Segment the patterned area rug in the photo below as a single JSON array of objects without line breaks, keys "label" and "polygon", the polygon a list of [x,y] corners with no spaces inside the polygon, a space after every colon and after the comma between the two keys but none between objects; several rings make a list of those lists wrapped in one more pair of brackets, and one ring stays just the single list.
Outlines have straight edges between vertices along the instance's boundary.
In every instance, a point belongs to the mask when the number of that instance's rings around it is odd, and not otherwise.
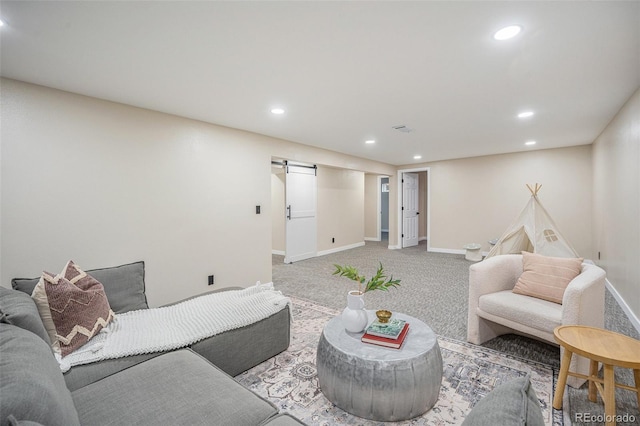
[{"label": "patterned area rug", "polygon": [[552,406],[555,372],[550,366],[504,355],[496,351],[442,337],[439,341],[443,359],[443,378],[439,398],[434,407],[420,417],[398,423],[384,423],[363,419],[345,412],[326,399],[318,387],[315,362],[317,344],[324,325],[340,312],[301,299],[291,298],[293,305],[293,318],[291,343],[288,350],[242,374],[234,377],[239,383],[274,403],[281,411],[290,413],[309,425],[460,425],[473,406],[497,385],[529,373],[532,384],[540,401],[546,425],[563,425],[562,411],[553,410]]}]

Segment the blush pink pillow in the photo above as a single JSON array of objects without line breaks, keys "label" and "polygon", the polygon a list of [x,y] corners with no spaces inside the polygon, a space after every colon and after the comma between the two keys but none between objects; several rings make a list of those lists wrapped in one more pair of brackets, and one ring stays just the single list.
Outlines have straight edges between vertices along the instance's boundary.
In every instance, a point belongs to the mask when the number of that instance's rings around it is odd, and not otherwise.
[{"label": "blush pink pillow", "polygon": [[526,252],[522,252],[523,268],[523,273],[519,278],[513,290],[514,293],[521,294],[561,304],[565,289],[572,280],[580,274],[582,267],[583,258],[568,258],[550,257]]}]

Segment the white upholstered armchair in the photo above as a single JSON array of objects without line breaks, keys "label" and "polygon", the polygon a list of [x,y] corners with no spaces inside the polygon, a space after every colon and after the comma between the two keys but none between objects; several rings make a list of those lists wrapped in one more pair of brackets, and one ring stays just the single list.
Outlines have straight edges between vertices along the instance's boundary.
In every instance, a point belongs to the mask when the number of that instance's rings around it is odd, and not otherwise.
[{"label": "white upholstered armchair", "polygon": [[[479,345],[502,334],[513,333],[531,337],[558,345],[554,338],[553,331],[556,326],[574,324],[603,328],[604,324],[605,271],[596,265],[583,263],[581,273],[568,284],[561,304],[511,292],[523,271],[522,255],[510,254],[493,257],[470,266],[467,341]],[[574,355],[570,369],[588,376],[589,370],[589,360]],[[573,387],[579,387],[585,381],[571,376],[568,384]]]}]

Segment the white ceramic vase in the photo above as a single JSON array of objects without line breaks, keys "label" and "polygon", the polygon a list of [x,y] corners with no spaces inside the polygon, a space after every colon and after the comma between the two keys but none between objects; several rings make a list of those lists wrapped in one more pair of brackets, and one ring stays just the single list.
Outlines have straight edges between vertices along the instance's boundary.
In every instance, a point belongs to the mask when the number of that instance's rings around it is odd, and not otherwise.
[{"label": "white ceramic vase", "polygon": [[348,292],[347,301],[347,306],[342,313],[342,320],[346,330],[349,332],[356,333],[362,332],[366,327],[368,323],[368,319],[367,314],[364,308],[364,303],[363,294],[356,290]]}]

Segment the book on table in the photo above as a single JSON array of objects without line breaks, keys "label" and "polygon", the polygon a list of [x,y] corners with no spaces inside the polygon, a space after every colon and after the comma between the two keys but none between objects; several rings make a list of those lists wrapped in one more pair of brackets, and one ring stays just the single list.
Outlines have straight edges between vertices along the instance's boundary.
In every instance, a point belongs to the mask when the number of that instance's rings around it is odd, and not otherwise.
[{"label": "book on table", "polygon": [[388,338],[370,334],[366,332],[361,339],[362,342],[376,345],[398,349],[401,347],[405,339],[409,329],[409,323],[405,322],[401,331],[397,338]]},{"label": "book on table", "polygon": [[365,333],[376,336],[388,338],[393,339],[397,339],[400,334],[403,330],[407,321],[399,319],[393,318],[386,323],[382,323],[378,320],[373,321],[367,328],[365,331]]}]

